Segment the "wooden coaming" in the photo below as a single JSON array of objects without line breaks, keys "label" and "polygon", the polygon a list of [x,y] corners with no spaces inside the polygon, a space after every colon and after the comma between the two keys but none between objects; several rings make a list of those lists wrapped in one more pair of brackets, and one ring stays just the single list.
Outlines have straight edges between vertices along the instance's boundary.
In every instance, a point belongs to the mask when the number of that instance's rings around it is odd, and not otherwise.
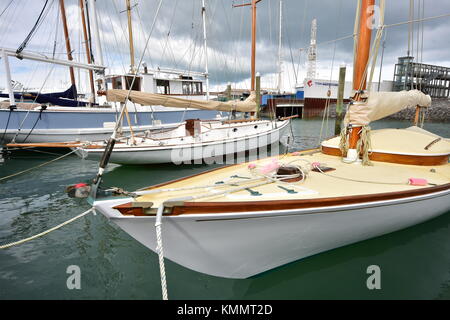
[{"label": "wooden coaming", "polygon": [[[449,155],[417,155],[397,154],[378,152],[377,151],[369,153],[369,159],[373,161],[386,162],[391,163],[411,165],[425,166],[429,166],[442,165],[447,164],[449,160]],[[323,154],[342,157],[341,149],[323,146],[321,148]]]}]

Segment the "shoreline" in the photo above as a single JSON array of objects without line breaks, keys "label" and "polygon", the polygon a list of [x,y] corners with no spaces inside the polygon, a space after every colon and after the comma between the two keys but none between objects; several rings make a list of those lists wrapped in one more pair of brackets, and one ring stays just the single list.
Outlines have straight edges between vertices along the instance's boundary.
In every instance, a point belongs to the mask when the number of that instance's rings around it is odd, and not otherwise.
[{"label": "shoreline", "polygon": [[[434,99],[431,106],[428,109],[425,114],[425,120],[435,122],[443,122],[450,121],[450,99]],[[410,120],[414,119],[415,113],[415,107],[409,107],[384,119],[393,120]],[[336,105],[334,104],[330,106],[330,118],[336,118],[336,111],[335,113]]]}]

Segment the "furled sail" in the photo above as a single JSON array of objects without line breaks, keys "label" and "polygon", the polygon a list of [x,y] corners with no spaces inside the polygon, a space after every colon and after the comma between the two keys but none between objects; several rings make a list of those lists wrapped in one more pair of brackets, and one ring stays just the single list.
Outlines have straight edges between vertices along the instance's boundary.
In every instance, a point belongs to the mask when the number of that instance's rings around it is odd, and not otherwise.
[{"label": "furled sail", "polygon": [[[65,91],[61,92],[48,93],[28,92],[18,92],[14,93],[15,99],[20,100],[24,99],[25,100],[31,101],[42,104],[49,104],[57,106],[75,107],[79,107],[88,105],[88,103],[81,101],[77,101],[77,90],[75,85],[73,85]],[[8,98],[9,94],[0,93],[0,98]]]},{"label": "furled sail", "polygon": [[370,92],[367,100],[363,102],[357,102],[350,106],[345,118],[345,124],[362,125],[360,126],[368,125],[370,122],[381,119],[396,113],[408,107],[413,107],[417,106],[424,107],[429,107],[431,104],[431,97],[418,90],[409,90],[411,91],[389,92]]},{"label": "furled sail", "polygon": [[[244,101],[232,101],[224,102],[211,100],[207,101],[199,100],[194,100],[176,97],[168,95],[154,94],[137,91],[130,91],[129,100],[140,105],[160,105],[168,107],[187,108],[194,108],[206,110],[230,111],[247,112],[256,112],[256,96],[254,92]],[[115,89],[111,90],[107,90],[106,95],[108,101],[113,102],[125,102],[125,100],[128,95],[129,90],[122,90]]]}]

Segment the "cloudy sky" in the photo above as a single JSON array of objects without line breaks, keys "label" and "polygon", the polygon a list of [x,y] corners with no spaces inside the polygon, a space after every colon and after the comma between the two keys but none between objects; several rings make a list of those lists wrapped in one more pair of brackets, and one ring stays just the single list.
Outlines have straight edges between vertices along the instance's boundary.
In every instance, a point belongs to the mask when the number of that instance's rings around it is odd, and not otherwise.
[{"label": "cloudy sky", "polygon": [[[318,77],[322,79],[337,79],[339,65],[344,63],[348,66],[347,80],[351,80],[353,39],[334,42],[329,41],[352,34],[357,0],[283,0],[282,41],[283,80],[282,84],[283,90],[292,90],[296,83],[302,83],[306,73],[306,49],[309,45],[311,19],[317,18],[318,61],[317,65]],[[155,17],[157,7],[160,0],[131,0],[133,7],[133,21],[136,62],[141,57],[148,35],[150,40],[144,59],[150,68],[176,68],[184,70],[204,71],[205,58],[202,40],[201,0],[163,0],[159,14]],[[208,56],[210,77],[214,89],[223,89],[229,81],[235,88],[249,88],[250,61],[251,17],[249,7],[233,8],[232,4],[243,4],[243,0],[206,0],[207,9]],[[129,69],[128,35],[126,25],[125,0],[97,0],[105,62],[111,72],[123,72]],[[262,75],[262,86],[266,88],[277,87],[279,16],[279,0],[262,0],[258,5],[257,32],[257,71]],[[29,34],[46,0],[0,0],[0,46],[16,49]],[[423,22],[423,48],[422,52],[422,33],[418,33],[419,25],[415,25],[413,54],[425,63],[450,66],[450,17]],[[42,22],[25,50],[41,53],[51,57],[54,51],[56,57],[65,59],[65,49],[58,5],[59,0],[49,0]],[[10,58],[13,78],[30,87],[66,87],[69,81],[67,68]],[[408,25],[386,28],[382,80],[392,80],[394,65],[398,57],[406,54],[408,46]],[[85,61],[80,22],[79,0],[65,0],[74,58],[79,61]],[[450,0],[414,0],[416,18],[420,15],[427,17],[450,14]],[[386,25],[408,20],[410,0],[386,0]],[[86,87],[86,72],[77,72],[77,79],[81,88]],[[3,62],[0,66],[0,88],[5,86]],[[156,24],[151,28],[155,18]],[[377,68],[376,79],[379,73]]]}]

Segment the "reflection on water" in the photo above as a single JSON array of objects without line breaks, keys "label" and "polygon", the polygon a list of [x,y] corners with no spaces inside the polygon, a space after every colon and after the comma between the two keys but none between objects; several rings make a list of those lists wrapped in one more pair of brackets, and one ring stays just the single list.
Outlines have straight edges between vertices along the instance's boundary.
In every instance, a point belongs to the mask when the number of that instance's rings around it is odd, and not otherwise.
[{"label": "reflection on water", "polygon": [[[169,261],[166,262],[169,297],[173,299],[300,299],[407,298],[450,299],[450,214],[441,217],[408,229],[310,257],[245,280],[237,280],[218,278],[194,272]],[[13,248],[0,251],[0,299],[161,299],[161,293],[157,255],[147,249],[101,215],[91,214],[46,236]],[[70,156],[49,165],[0,183],[0,244],[20,240],[48,229],[88,209],[89,205],[82,200],[68,198],[63,191],[66,186],[83,181],[89,181],[96,174],[98,163],[90,161],[83,161],[75,156]],[[118,186],[131,190],[204,171],[219,166],[195,165],[181,166],[173,165],[127,166],[110,165],[105,176],[105,186]],[[318,146],[321,120],[296,120],[292,123],[295,137],[294,150]],[[1,177],[29,168],[54,158],[54,156],[25,151],[16,154],[0,166]],[[366,287],[367,267],[373,264],[380,265],[382,274],[382,291],[369,291]],[[69,265],[78,265],[81,270],[81,290],[68,290],[66,286],[67,275],[66,270]],[[425,128],[443,136],[450,136],[450,126],[442,123],[428,123]],[[396,127],[401,128],[411,125],[406,121],[383,121],[373,123],[372,128]],[[330,122],[322,131],[323,136],[330,136],[335,122]]]}]

